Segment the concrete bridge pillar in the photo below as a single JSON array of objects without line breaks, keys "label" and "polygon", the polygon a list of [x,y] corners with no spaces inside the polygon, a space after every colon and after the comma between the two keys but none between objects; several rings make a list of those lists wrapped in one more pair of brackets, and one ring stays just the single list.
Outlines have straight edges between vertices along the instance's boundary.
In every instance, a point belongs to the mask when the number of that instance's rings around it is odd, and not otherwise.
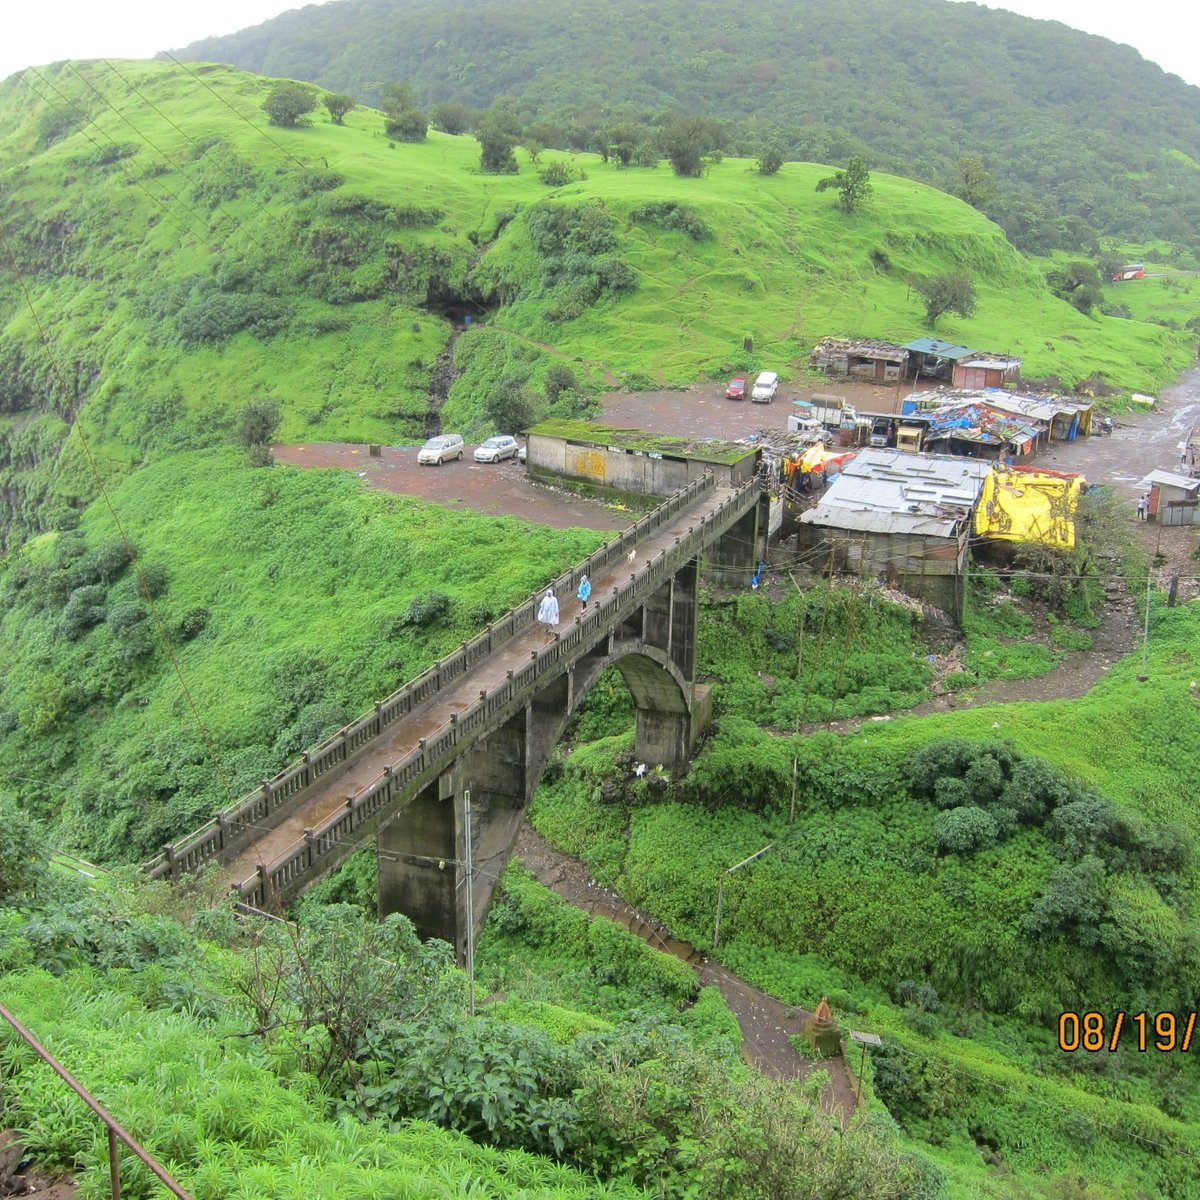
[{"label": "concrete bridge pillar", "polygon": [[762,551],[767,525],[766,501],[762,501],[751,508],[729,528],[711,547],[707,555],[707,564],[719,569],[719,581],[728,584],[730,580],[729,569],[739,568],[746,571],[746,581],[736,580],[740,583],[747,582],[754,571]]},{"label": "concrete bridge pillar", "polygon": [[460,803],[456,803],[455,785],[461,774],[456,765],[423,790],[388,824],[379,829],[377,843],[380,917],[397,911],[409,916],[421,938],[438,937],[456,944],[460,923],[458,909]]}]

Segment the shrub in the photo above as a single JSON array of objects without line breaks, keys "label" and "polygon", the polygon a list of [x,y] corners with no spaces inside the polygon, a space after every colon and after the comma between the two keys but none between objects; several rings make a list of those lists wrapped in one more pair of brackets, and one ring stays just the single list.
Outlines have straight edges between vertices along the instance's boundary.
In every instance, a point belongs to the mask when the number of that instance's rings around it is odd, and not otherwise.
[{"label": "shrub", "polygon": [[999,827],[993,816],[983,809],[973,806],[962,806],[938,814],[934,821],[934,834],[940,853],[952,853],[967,854],[996,844],[999,837]]},{"label": "shrub", "polygon": [[409,626],[425,627],[433,624],[447,616],[451,608],[451,599],[446,593],[434,590],[412,599],[407,607],[402,624]]},{"label": "shrub", "polygon": [[178,636],[184,641],[190,641],[201,633],[205,629],[211,618],[210,610],[202,606],[194,606],[186,611],[180,619],[177,626]]},{"label": "shrub", "polygon": [[935,784],[934,791],[934,801],[938,808],[944,810],[954,809],[970,805],[972,801],[972,795],[964,780],[949,775],[938,779]]},{"label": "shrub", "polygon": [[700,241],[710,237],[711,230],[695,210],[688,206],[675,201],[663,201],[642,204],[631,211],[630,216],[633,221],[649,223],[667,230],[677,230],[685,233],[694,240]]},{"label": "shrub", "polygon": [[110,583],[119,578],[131,561],[131,549],[123,539],[118,538],[107,541],[101,545],[88,556],[88,560],[91,564],[99,581],[105,583]]},{"label": "shrub", "polygon": [[165,566],[160,563],[152,563],[140,567],[138,573],[138,585],[141,593],[151,599],[156,599],[166,592],[169,582],[169,574]]},{"label": "shrub", "polygon": [[107,589],[100,585],[89,585],[73,590],[67,602],[59,627],[60,635],[70,640],[76,640],[90,629],[104,621],[107,616],[106,600],[107,596]]},{"label": "shrub", "polygon": [[769,176],[776,174],[781,168],[784,162],[784,156],[781,150],[775,147],[768,147],[762,151],[757,162],[757,170],[760,175]]},{"label": "shrub", "polygon": [[1063,858],[1076,859],[1091,855],[1100,855],[1109,846],[1127,844],[1129,831],[1126,820],[1112,802],[1099,796],[1092,795],[1070,802],[1056,809],[1046,826],[1046,833],[1057,845],[1057,851]]},{"label": "shrub", "polygon": [[1001,796],[1002,802],[1015,810],[1019,820],[1026,824],[1040,825],[1056,807],[1078,797],[1079,789],[1061,776],[1051,765],[1041,758],[1030,756],[1016,764]]},{"label": "shrub", "polygon": [[135,602],[122,602],[114,605],[108,613],[107,620],[108,626],[115,636],[121,637],[146,619],[147,613],[143,606]]},{"label": "shrub", "polygon": [[561,187],[586,177],[585,172],[562,160],[558,160],[541,167],[538,171],[538,176],[543,184],[553,187]]},{"label": "shrub", "polygon": [[49,859],[49,846],[39,825],[13,801],[0,796],[0,900],[8,901],[27,897],[34,894],[47,875]]}]

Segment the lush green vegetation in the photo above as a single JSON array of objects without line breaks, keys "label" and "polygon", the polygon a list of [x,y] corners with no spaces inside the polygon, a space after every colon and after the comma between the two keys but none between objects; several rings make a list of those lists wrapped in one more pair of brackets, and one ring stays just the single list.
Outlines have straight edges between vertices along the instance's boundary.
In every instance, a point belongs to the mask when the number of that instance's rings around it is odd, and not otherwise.
[{"label": "lush green vegetation", "polygon": [[102,504],[87,512],[79,529],[43,535],[9,557],[0,580],[0,645],[7,665],[0,688],[0,763],[0,792],[19,793],[28,809],[58,820],[61,843],[108,862],[150,857],[164,842],[182,835],[421,670],[594,548],[601,536],[588,531],[549,531],[506,518],[482,518],[363,488],[347,473],[249,468],[236,450],[187,452],[145,467],[112,491],[112,502],[137,557],[134,565]]},{"label": "lush green vegetation", "polygon": [[1198,1179],[1190,1147],[1200,1127],[1200,1094],[1183,1052],[1139,1054],[1133,1038],[1114,1053],[1062,1052],[1056,1043],[1061,1011],[1189,1011],[1196,991],[1197,824],[1188,783],[1200,754],[1193,682],[1200,665],[1197,612],[1154,605],[1146,680],[1139,658],[1119,665],[1083,700],[977,708],[867,725],[854,737],[775,735],[740,716],[735,660],[742,644],[744,677],[767,673],[760,640],[729,638],[717,701],[726,712],[685,780],[633,779],[618,690],[600,693],[578,732],[598,739],[571,752],[539,793],[532,818],[547,838],[585,860],[597,878],[699,946],[712,946],[718,874],[770,842],[772,851],[726,881],[720,957],[733,969],[787,1001],[811,1007],[827,993],[842,1024],[879,1031],[885,1047],[873,1057],[874,1091],[907,1136],[931,1151],[945,1175],[945,1196],[1137,1196],[1139,1188],[1170,1197],[1190,1197]]},{"label": "lush green vegetation", "polygon": [[[907,339],[924,320],[909,278],[961,271],[972,278],[979,300],[974,318],[942,318],[942,336],[1021,354],[1028,374],[1152,390],[1189,361],[1194,335],[1143,320],[1084,314],[1049,292],[1042,267],[1017,255],[998,228],[968,206],[916,183],[875,172],[871,200],[849,216],[814,191],[827,168],[793,162],[764,177],[750,160],[725,158],[696,180],[575,155],[587,175],[550,192],[528,165],[512,175],[481,175],[475,139],[435,133],[415,145],[390,142],[376,112],[354,109],[336,123],[322,104],[301,128],[269,127],[261,106],[273,84],[227,69],[119,62],[31,70],[0,85],[0,215],[19,277],[0,282],[0,530],[8,544],[70,520],[97,492],[96,472],[109,480],[180,451],[223,444],[236,433],[241,409],[252,398],[279,404],[281,440],[415,441],[432,421],[480,432],[514,414],[578,416],[589,392],[622,379],[630,386],[686,385],[704,373],[752,366],[741,345],[752,334],[759,359],[795,369],[821,335],[832,333]],[[445,313],[475,318],[452,349]]]},{"label": "lush green vegetation", "polygon": [[[421,944],[403,916],[380,921],[348,905],[309,905],[299,924],[237,923],[230,912],[200,904],[187,930],[187,897],[129,874],[106,876],[96,886],[48,868],[37,832],[26,827],[22,845],[0,844],[0,964],[6,972],[6,1002],[198,1200],[368,1196],[688,1197],[698,1188],[736,1200],[817,1200],[837,1188],[874,1200],[919,1196],[922,1160],[896,1150],[891,1137],[859,1123],[846,1135],[796,1088],[756,1078],[738,1056],[737,1025],[714,988],[680,1011],[697,990],[693,971],[604,920],[593,922],[512,869],[484,945],[507,977],[549,951],[559,992],[574,975],[592,979],[583,1007],[603,995],[614,1010],[609,1020],[548,1002],[508,1000],[489,1005],[477,1018],[466,1013],[466,981],[442,943]],[[108,1168],[104,1127],[6,1028],[0,1032],[0,1058],[11,1086],[4,1116],[40,1164],[75,1169],[83,1196],[106,1196]],[[123,1193],[136,1200],[159,1194],[148,1171],[123,1161]],[[5,830],[21,820],[4,808]]]},{"label": "lush green vegetation", "polygon": [[[352,0],[333,11],[312,6],[231,35],[195,42],[182,55],[306,80],[376,103],[381,79],[411,80],[426,103],[453,101],[481,108],[512,97],[542,144],[590,149],[608,144],[628,162],[649,132],[675,110],[721,118],[729,127],[724,149],[748,156],[774,145],[794,159],[840,164],[861,153],[871,166],[968,194],[1027,248],[1085,248],[1101,233],[1137,242],[1159,237],[1193,249],[1200,222],[1196,185],[1200,148],[1200,93],[1123,46],[1058,25],[1001,11],[922,0],[872,0],[849,9],[831,0],[759,0],[732,13],[718,2],[577,4],[552,12],[529,0],[493,7],[412,0]],[[962,187],[966,159],[980,165]]]}]

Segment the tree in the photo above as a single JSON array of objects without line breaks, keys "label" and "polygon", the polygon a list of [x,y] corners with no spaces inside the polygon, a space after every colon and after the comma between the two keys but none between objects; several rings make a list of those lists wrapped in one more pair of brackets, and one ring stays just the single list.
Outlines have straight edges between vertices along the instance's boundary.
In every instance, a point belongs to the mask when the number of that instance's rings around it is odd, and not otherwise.
[{"label": "tree", "polygon": [[429,114],[432,125],[443,132],[453,135],[460,135],[470,128],[472,123],[472,112],[465,104],[454,101],[440,103],[432,107]]},{"label": "tree", "polygon": [[342,125],[344,116],[357,107],[356,101],[351,95],[343,94],[328,94],[323,98],[323,102],[335,124]]},{"label": "tree", "polygon": [[497,104],[485,113],[477,126],[476,134],[481,146],[481,171],[491,174],[515,174],[519,170],[513,151],[521,135],[520,123],[513,108],[505,104]]},{"label": "tree", "polygon": [[726,139],[726,131],[721,122],[706,117],[678,115],[670,120],[662,130],[661,143],[664,154],[671,163],[674,173],[680,177],[699,177],[703,174],[708,156],[721,152]]},{"label": "tree", "polygon": [[815,188],[819,193],[833,187],[839,192],[838,206],[846,213],[853,213],[869,198],[873,191],[868,168],[864,159],[859,156],[854,156],[849,159],[846,169],[819,181]]},{"label": "tree", "polygon": [[534,422],[535,407],[532,397],[523,384],[511,378],[501,380],[486,402],[485,409],[488,420],[497,431],[515,434],[524,433]]},{"label": "tree", "polygon": [[410,83],[393,83],[385,86],[382,92],[381,106],[386,117],[385,130],[388,137],[399,141],[418,142],[425,139],[429,124],[427,116],[419,109],[415,90]]},{"label": "tree", "polygon": [[265,398],[256,398],[249,401],[241,410],[238,416],[237,436],[242,445],[248,449],[251,466],[269,466],[273,461],[269,447],[281,420],[281,410],[276,400]]},{"label": "tree", "polygon": [[299,84],[287,82],[279,84],[274,87],[262,105],[263,110],[267,113],[270,124],[283,127],[295,128],[309,124],[306,118],[307,114],[315,110],[318,102],[311,90]]},{"label": "tree", "polygon": [[385,131],[388,137],[397,141],[416,142],[425,140],[428,128],[428,120],[424,113],[415,109],[403,111],[388,119],[385,125]]},{"label": "tree", "polygon": [[954,167],[954,176],[949,190],[951,194],[980,211],[992,203],[996,196],[996,189],[992,175],[985,167],[980,157],[976,155],[964,155],[957,160]]},{"label": "tree", "polygon": [[924,300],[927,324],[931,329],[939,317],[947,312],[954,312],[965,318],[970,317],[975,311],[977,298],[973,282],[963,272],[952,272],[914,281],[913,285]]},{"label": "tree", "polygon": [[1058,297],[1065,300],[1082,313],[1089,315],[1093,308],[1102,303],[1104,299],[1100,275],[1093,264],[1082,261],[1072,261],[1048,271],[1045,277],[1050,290]]},{"label": "tree", "polygon": [[758,173],[765,176],[775,175],[781,168],[784,161],[784,156],[782,151],[776,147],[767,147],[762,150],[758,159],[757,166]]}]

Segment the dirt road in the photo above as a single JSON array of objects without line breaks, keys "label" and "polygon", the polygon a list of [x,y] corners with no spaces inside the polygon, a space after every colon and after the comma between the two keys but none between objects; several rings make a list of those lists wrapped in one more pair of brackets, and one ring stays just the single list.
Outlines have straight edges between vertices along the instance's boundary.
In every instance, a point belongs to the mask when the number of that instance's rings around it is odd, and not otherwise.
[{"label": "dirt road", "polygon": [[277,461],[305,468],[335,468],[354,472],[369,484],[394,493],[418,496],[441,504],[487,514],[512,516],[557,528],[583,527],[600,531],[620,531],[637,521],[640,513],[605,505],[567,491],[533,483],[527,479],[524,466],[511,459],[497,464],[475,464],[470,457],[475,446],[468,443],[464,459],[437,467],[418,466],[416,460],[419,446],[382,446],[380,456],[371,456],[366,445],[349,443],[312,443],[301,445],[279,445],[272,448]]}]

